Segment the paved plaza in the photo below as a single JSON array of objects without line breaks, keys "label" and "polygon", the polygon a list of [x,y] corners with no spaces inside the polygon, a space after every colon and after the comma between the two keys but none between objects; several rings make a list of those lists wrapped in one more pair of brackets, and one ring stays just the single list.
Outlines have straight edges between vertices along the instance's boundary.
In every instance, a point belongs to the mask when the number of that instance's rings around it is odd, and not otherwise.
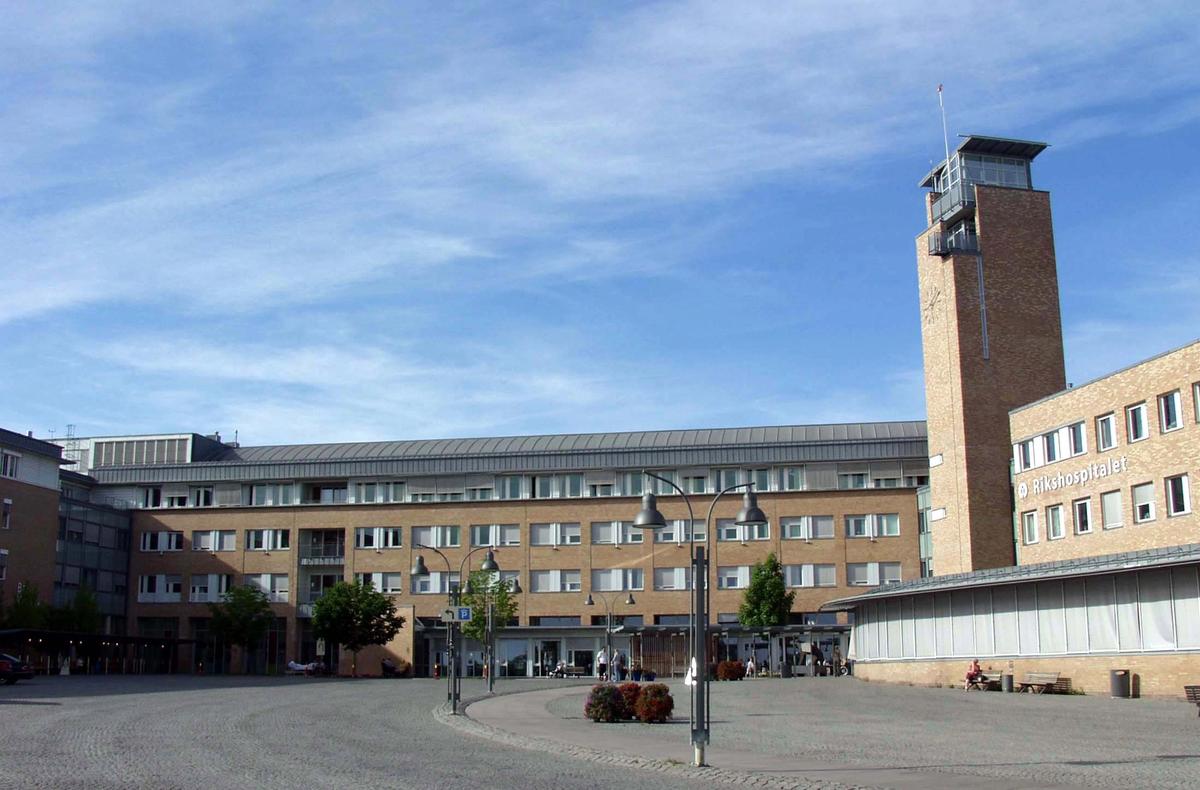
[{"label": "paved plaza", "polygon": [[[246,788],[373,787],[627,788],[649,780],[663,790],[712,784],[687,775],[686,695],[674,688],[684,720],[664,725],[594,725],[581,717],[585,686],[557,681],[501,681],[501,696],[471,704],[465,727],[450,727],[434,711],[444,700],[444,682],[427,680],[351,680],[148,676],[43,678],[0,689],[0,788]],[[1178,702],[1070,696],[1036,696],[888,686],[849,679],[819,678],[714,684],[712,760],[720,780],[803,787],[965,788],[983,790],[1011,787],[1193,787],[1200,772],[1200,725],[1193,707]],[[658,763],[658,773],[624,766],[640,761]],[[481,681],[464,683],[467,697],[480,695]],[[585,751],[607,755],[600,761],[577,758]]]},{"label": "paved plaza", "polygon": [[[0,788],[281,788],[529,788],[627,788],[644,779],[642,771],[613,768],[598,775],[593,764],[544,753],[520,750],[461,734],[437,722],[430,712],[445,699],[445,683],[431,680],[333,680],[294,678],[225,678],[182,676],[44,677],[0,689]],[[655,783],[670,790],[690,785],[664,777]],[[464,683],[464,690],[475,694],[481,682]],[[521,681],[522,688],[536,688],[539,681]]]},{"label": "paved plaza", "polygon": [[[749,771],[779,780],[802,779],[847,785],[915,788],[1116,787],[1194,788],[1200,775],[1200,721],[1193,706],[1170,700],[1116,700],[1105,697],[1010,694],[872,684],[849,678],[802,678],[713,683],[713,740],[708,759],[715,767]],[[638,724],[596,725],[582,717],[583,689],[550,690],[473,704],[467,714],[490,726],[542,739],[608,752],[681,760],[688,760],[685,688],[675,687],[681,724],[652,726]]]}]

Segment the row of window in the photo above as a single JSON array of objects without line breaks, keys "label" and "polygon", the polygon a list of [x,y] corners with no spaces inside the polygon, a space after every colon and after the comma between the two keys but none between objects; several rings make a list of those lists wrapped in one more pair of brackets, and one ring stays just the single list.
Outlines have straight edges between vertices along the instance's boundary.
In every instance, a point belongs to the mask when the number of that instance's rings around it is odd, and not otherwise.
[{"label": "row of window", "polygon": [[[1021,472],[1066,458],[1078,456],[1087,452],[1087,440],[1084,421],[1080,421],[1036,437],[1026,439],[1014,445],[1014,462],[1016,471]],[[1184,428],[1182,393],[1179,389],[1157,396],[1157,415],[1159,432],[1165,434]],[[1130,444],[1149,438],[1150,433],[1148,413],[1149,402],[1144,401],[1124,407],[1125,441]],[[1095,417],[1095,441],[1098,452],[1114,449],[1118,445],[1116,413],[1111,412]],[[1200,424],[1200,382],[1192,385],[1194,420]]]},{"label": "row of window", "polygon": [[[1132,510],[1126,514],[1123,504],[1123,490],[1117,489],[1100,494],[1100,524],[1104,530],[1124,527],[1126,515],[1130,515],[1134,524],[1146,523],[1157,519],[1157,501],[1154,482],[1146,482],[1130,487]],[[1188,474],[1165,477],[1163,481],[1163,503],[1168,517],[1190,514],[1190,486]],[[1074,534],[1080,535],[1092,533],[1095,526],[1091,496],[1073,500],[1071,507]],[[1055,504],[1046,507],[1041,513],[1047,540],[1057,540],[1067,536],[1063,504]],[[1038,543],[1041,538],[1038,510],[1021,512],[1022,541],[1027,545]]]},{"label": "row of window", "polygon": [[929,482],[925,468],[901,468],[899,463],[882,464],[854,463],[744,469],[738,468],[708,470],[662,470],[654,473],[672,482],[666,483],[639,472],[564,473],[541,475],[510,475],[480,478],[344,481],[314,483],[279,481],[233,486],[198,485],[148,486],[141,489],[140,506],[146,508],[171,508],[228,506],[272,506],[306,504],[366,504],[444,502],[623,496],[640,496],[647,491],[668,496],[677,493],[672,483],[688,494],[713,494],[739,484],[752,483],[758,492],[916,487]]},{"label": "row of window", "polygon": [[[183,574],[148,574],[139,577],[138,598],[139,603],[177,603],[183,601]],[[582,571],[578,569],[540,569],[529,571],[529,591],[535,593],[566,593],[582,591]],[[645,570],[640,568],[610,568],[591,570],[591,590],[601,592],[640,591],[645,589]],[[852,586],[870,586],[901,582],[901,564],[897,562],[846,563],[846,584]],[[785,584],[791,588],[833,587],[837,585],[836,565],[832,564],[795,564],[783,566]],[[187,602],[219,602],[233,584],[234,574],[191,574]],[[244,574],[244,584],[260,589],[272,602],[287,603],[290,593],[289,576],[285,573]],[[425,576],[411,577],[410,590],[413,594],[445,594],[461,583],[459,573],[432,572]],[[653,586],[656,591],[682,591],[691,589],[691,569],[687,567],[653,568]],[[399,571],[355,573],[356,581],[388,594],[403,593],[403,574]],[[717,589],[743,589],[749,586],[751,565],[717,566]],[[309,578],[309,591],[302,603],[311,604],[321,597],[324,591],[341,580],[338,574],[318,574]],[[500,581],[510,582],[519,578],[519,571],[502,571]],[[6,560],[7,552],[2,552],[0,561]]]},{"label": "row of window", "polygon": [[[899,514],[848,514],[844,519],[845,536],[849,538],[895,537],[900,535]],[[834,538],[834,517],[830,515],[786,517],[780,521],[783,539],[808,541]],[[535,523],[530,525],[530,546],[581,545],[582,529],[580,523]],[[643,530],[626,521],[591,522],[591,545],[641,544],[644,539]],[[491,524],[470,526],[471,547],[505,547],[522,545],[520,524]],[[403,527],[361,527],[354,530],[355,549],[388,549],[403,547]],[[412,526],[413,546],[456,547],[461,546],[461,528],[457,525]],[[731,519],[719,519],[716,524],[717,540],[723,542],[765,541],[770,539],[770,524],[738,525]],[[255,529],[245,531],[246,551],[290,550],[290,529]],[[201,530],[192,532],[192,549],[196,551],[236,551],[236,530]],[[183,551],[183,533],[177,531],[143,532],[140,547],[143,552]],[[680,543],[688,540],[687,520],[676,520],[654,533],[655,543]],[[692,539],[703,542],[705,538],[702,520],[692,523]]]}]

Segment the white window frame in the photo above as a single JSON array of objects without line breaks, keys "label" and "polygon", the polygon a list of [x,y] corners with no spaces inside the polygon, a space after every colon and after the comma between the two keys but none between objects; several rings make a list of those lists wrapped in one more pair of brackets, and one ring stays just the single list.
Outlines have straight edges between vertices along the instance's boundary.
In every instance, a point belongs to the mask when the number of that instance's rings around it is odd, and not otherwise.
[{"label": "white window frame", "polygon": [[[1149,437],[1149,428],[1147,418],[1146,401],[1126,406],[1125,410],[1126,420],[1126,437],[1129,444],[1144,440]],[[1140,427],[1141,431],[1141,435],[1134,438],[1134,415],[1137,415],[1137,423]]]},{"label": "white window frame", "polygon": [[[596,545],[607,545],[640,544],[644,542],[644,531],[640,528],[634,528],[632,522],[624,521],[596,521],[590,523],[591,535],[591,544]],[[602,532],[607,532],[607,538],[601,539],[596,539]]]},{"label": "white window frame", "polygon": [[[674,543],[678,545],[685,545],[689,543],[687,531],[687,519],[682,519],[668,520],[667,526],[654,531],[654,542],[661,544]],[[695,542],[705,542],[704,521],[696,518],[692,523]]]},{"label": "white window frame", "polygon": [[[844,516],[844,531],[847,539],[859,539],[872,537],[872,520],[870,514],[848,514]],[[857,525],[861,519],[861,531],[856,527],[852,529],[852,523]]]},{"label": "white window frame", "polygon": [[[1164,478],[1164,491],[1167,517],[1186,515],[1191,513],[1189,474],[1185,473]],[[1173,505],[1172,490],[1177,485],[1181,488],[1183,501],[1183,509],[1176,510]]]},{"label": "white window frame", "polygon": [[[846,563],[846,584],[853,587],[864,586],[871,586],[871,574],[870,567],[872,563]],[[853,574],[857,573],[860,568],[864,575],[863,580],[859,581],[854,580]]]},{"label": "white window frame", "polygon": [[[900,517],[898,513],[886,513],[872,515],[872,524],[874,536],[879,537],[899,537],[901,533]],[[885,532],[885,526],[890,520],[894,520],[895,528],[895,532]]]},{"label": "white window frame", "polygon": [[[1097,441],[1097,451],[1102,452],[1107,451],[1115,448],[1118,444],[1117,435],[1115,427],[1115,413],[1111,412],[1110,413],[1098,416],[1095,421]],[[1105,425],[1107,428],[1108,442],[1104,442],[1105,434]]]},{"label": "white window frame", "polygon": [[[1075,534],[1080,535],[1092,533],[1094,528],[1092,517],[1091,496],[1074,500],[1072,504],[1073,526]],[[1079,516],[1081,507],[1085,515],[1084,519],[1086,522],[1085,529],[1080,529],[1080,520]]]},{"label": "white window frame", "polygon": [[[1182,411],[1182,397],[1179,389],[1158,396],[1159,424],[1161,433],[1168,433],[1182,428],[1184,423]],[[1174,425],[1168,425],[1167,404],[1171,404],[1174,414]]]},{"label": "white window frame", "polygon": [[[1113,490],[1102,492],[1100,496],[1101,508],[1102,529],[1116,529],[1124,526],[1123,494],[1120,489]],[[1118,520],[1110,523],[1108,520],[1109,512],[1104,506],[1105,498],[1112,495],[1116,495],[1116,506],[1113,510],[1112,515],[1115,515]]]},{"label": "white window frame", "polygon": [[1026,511],[1021,514],[1022,538],[1024,545],[1033,545],[1039,542],[1039,537],[1037,514],[1035,509],[1030,511]]},{"label": "white window frame", "polygon": [[22,457],[20,453],[5,450],[0,453],[0,476],[15,479],[18,477],[20,459]]},{"label": "white window frame", "polygon": [[750,566],[746,565],[736,565],[734,566],[719,566],[717,569],[717,585],[718,589],[744,589],[749,586]]},{"label": "white window frame", "polygon": [[[879,562],[878,567],[879,582],[881,585],[896,584],[903,582],[902,569],[902,563],[898,562]],[[895,569],[895,578],[888,578],[886,571],[891,569]]]},{"label": "white window frame", "polygon": [[1066,536],[1062,512],[1063,509],[1061,504],[1046,506],[1045,515],[1047,540],[1058,540],[1062,539]]},{"label": "white window frame", "polygon": [[[655,591],[685,591],[691,589],[691,568],[686,566],[679,567],[661,567],[653,569],[652,576]],[[660,583],[660,574],[662,579]]]},{"label": "white window frame", "polygon": [[[1154,489],[1153,481],[1132,485],[1130,489],[1133,508],[1133,523],[1140,524],[1154,521],[1156,516],[1155,512]],[[1144,502],[1138,503],[1138,492],[1144,492],[1148,487],[1149,495]]]},{"label": "white window frame", "polygon": [[[411,528],[413,532],[412,542],[415,548],[418,543],[435,548],[461,548],[461,525],[415,525]],[[429,530],[430,542],[420,541],[416,539],[417,530]],[[452,534],[454,542],[450,542]]]},{"label": "white window frame", "polygon": [[1040,437],[1044,462],[1047,464],[1058,461],[1060,458],[1059,436],[1057,431],[1054,431],[1044,434]]},{"label": "white window frame", "polygon": [[0,499],[0,529],[7,530],[11,529],[11,522],[13,507],[13,500],[9,498]]},{"label": "white window frame", "polygon": [[1087,443],[1086,426],[1084,421],[1079,421],[1066,426],[1066,432],[1069,452],[1071,457],[1075,457],[1087,453]]}]

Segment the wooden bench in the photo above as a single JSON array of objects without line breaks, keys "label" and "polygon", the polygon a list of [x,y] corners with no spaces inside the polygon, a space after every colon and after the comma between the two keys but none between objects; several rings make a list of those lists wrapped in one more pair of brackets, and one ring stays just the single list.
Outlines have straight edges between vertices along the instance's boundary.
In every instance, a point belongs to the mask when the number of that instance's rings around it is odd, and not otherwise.
[{"label": "wooden bench", "polygon": [[1059,682],[1059,677],[1060,673],[1035,673],[1026,673],[1020,683],[1019,691],[1024,692],[1044,694],[1048,687],[1052,687]]},{"label": "wooden bench", "polygon": [[583,677],[585,674],[585,668],[573,665],[564,667],[563,672],[563,677]]},{"label": "wooden bench", "polygon": [[[1200,685],[1188,685],[1183,688],[1188,702],[1195,704],[1200,708]],[[1200,715],[1200,709],[1197,714]]]}]

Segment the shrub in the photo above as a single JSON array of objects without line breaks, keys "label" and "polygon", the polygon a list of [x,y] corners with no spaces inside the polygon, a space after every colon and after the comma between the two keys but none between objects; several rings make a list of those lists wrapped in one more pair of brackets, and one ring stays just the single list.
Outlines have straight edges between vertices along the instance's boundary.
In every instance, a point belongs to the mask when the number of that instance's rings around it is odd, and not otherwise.
[{"label": "shrub", "polygon": [[674,708],[674,700],[665,684],[654,683],[643,686],[636,705],[636,714],[638,719],[645,723],[666,722],[670,717]]},{"label": "shrub", "polygon": [[622,719],[632,719],[636,717],[636,705],[641,693],[641,688],[640,684],[632,682],[628,682],[619,685],[617,688],[622,698],[623,707],[622,714]]},{"label": "shrub", "polygon": [[745,675],[745,665],[739,660],[727,660],[719,662],[716,674],[718,680],[741,680]]},{"label": "shrub", "polygon": [[615,722],[621,720],[624,706],[624,699],[616,686],[605,684],[598,684],[592,688],[585,701],[584,714],[594,722]]}]

